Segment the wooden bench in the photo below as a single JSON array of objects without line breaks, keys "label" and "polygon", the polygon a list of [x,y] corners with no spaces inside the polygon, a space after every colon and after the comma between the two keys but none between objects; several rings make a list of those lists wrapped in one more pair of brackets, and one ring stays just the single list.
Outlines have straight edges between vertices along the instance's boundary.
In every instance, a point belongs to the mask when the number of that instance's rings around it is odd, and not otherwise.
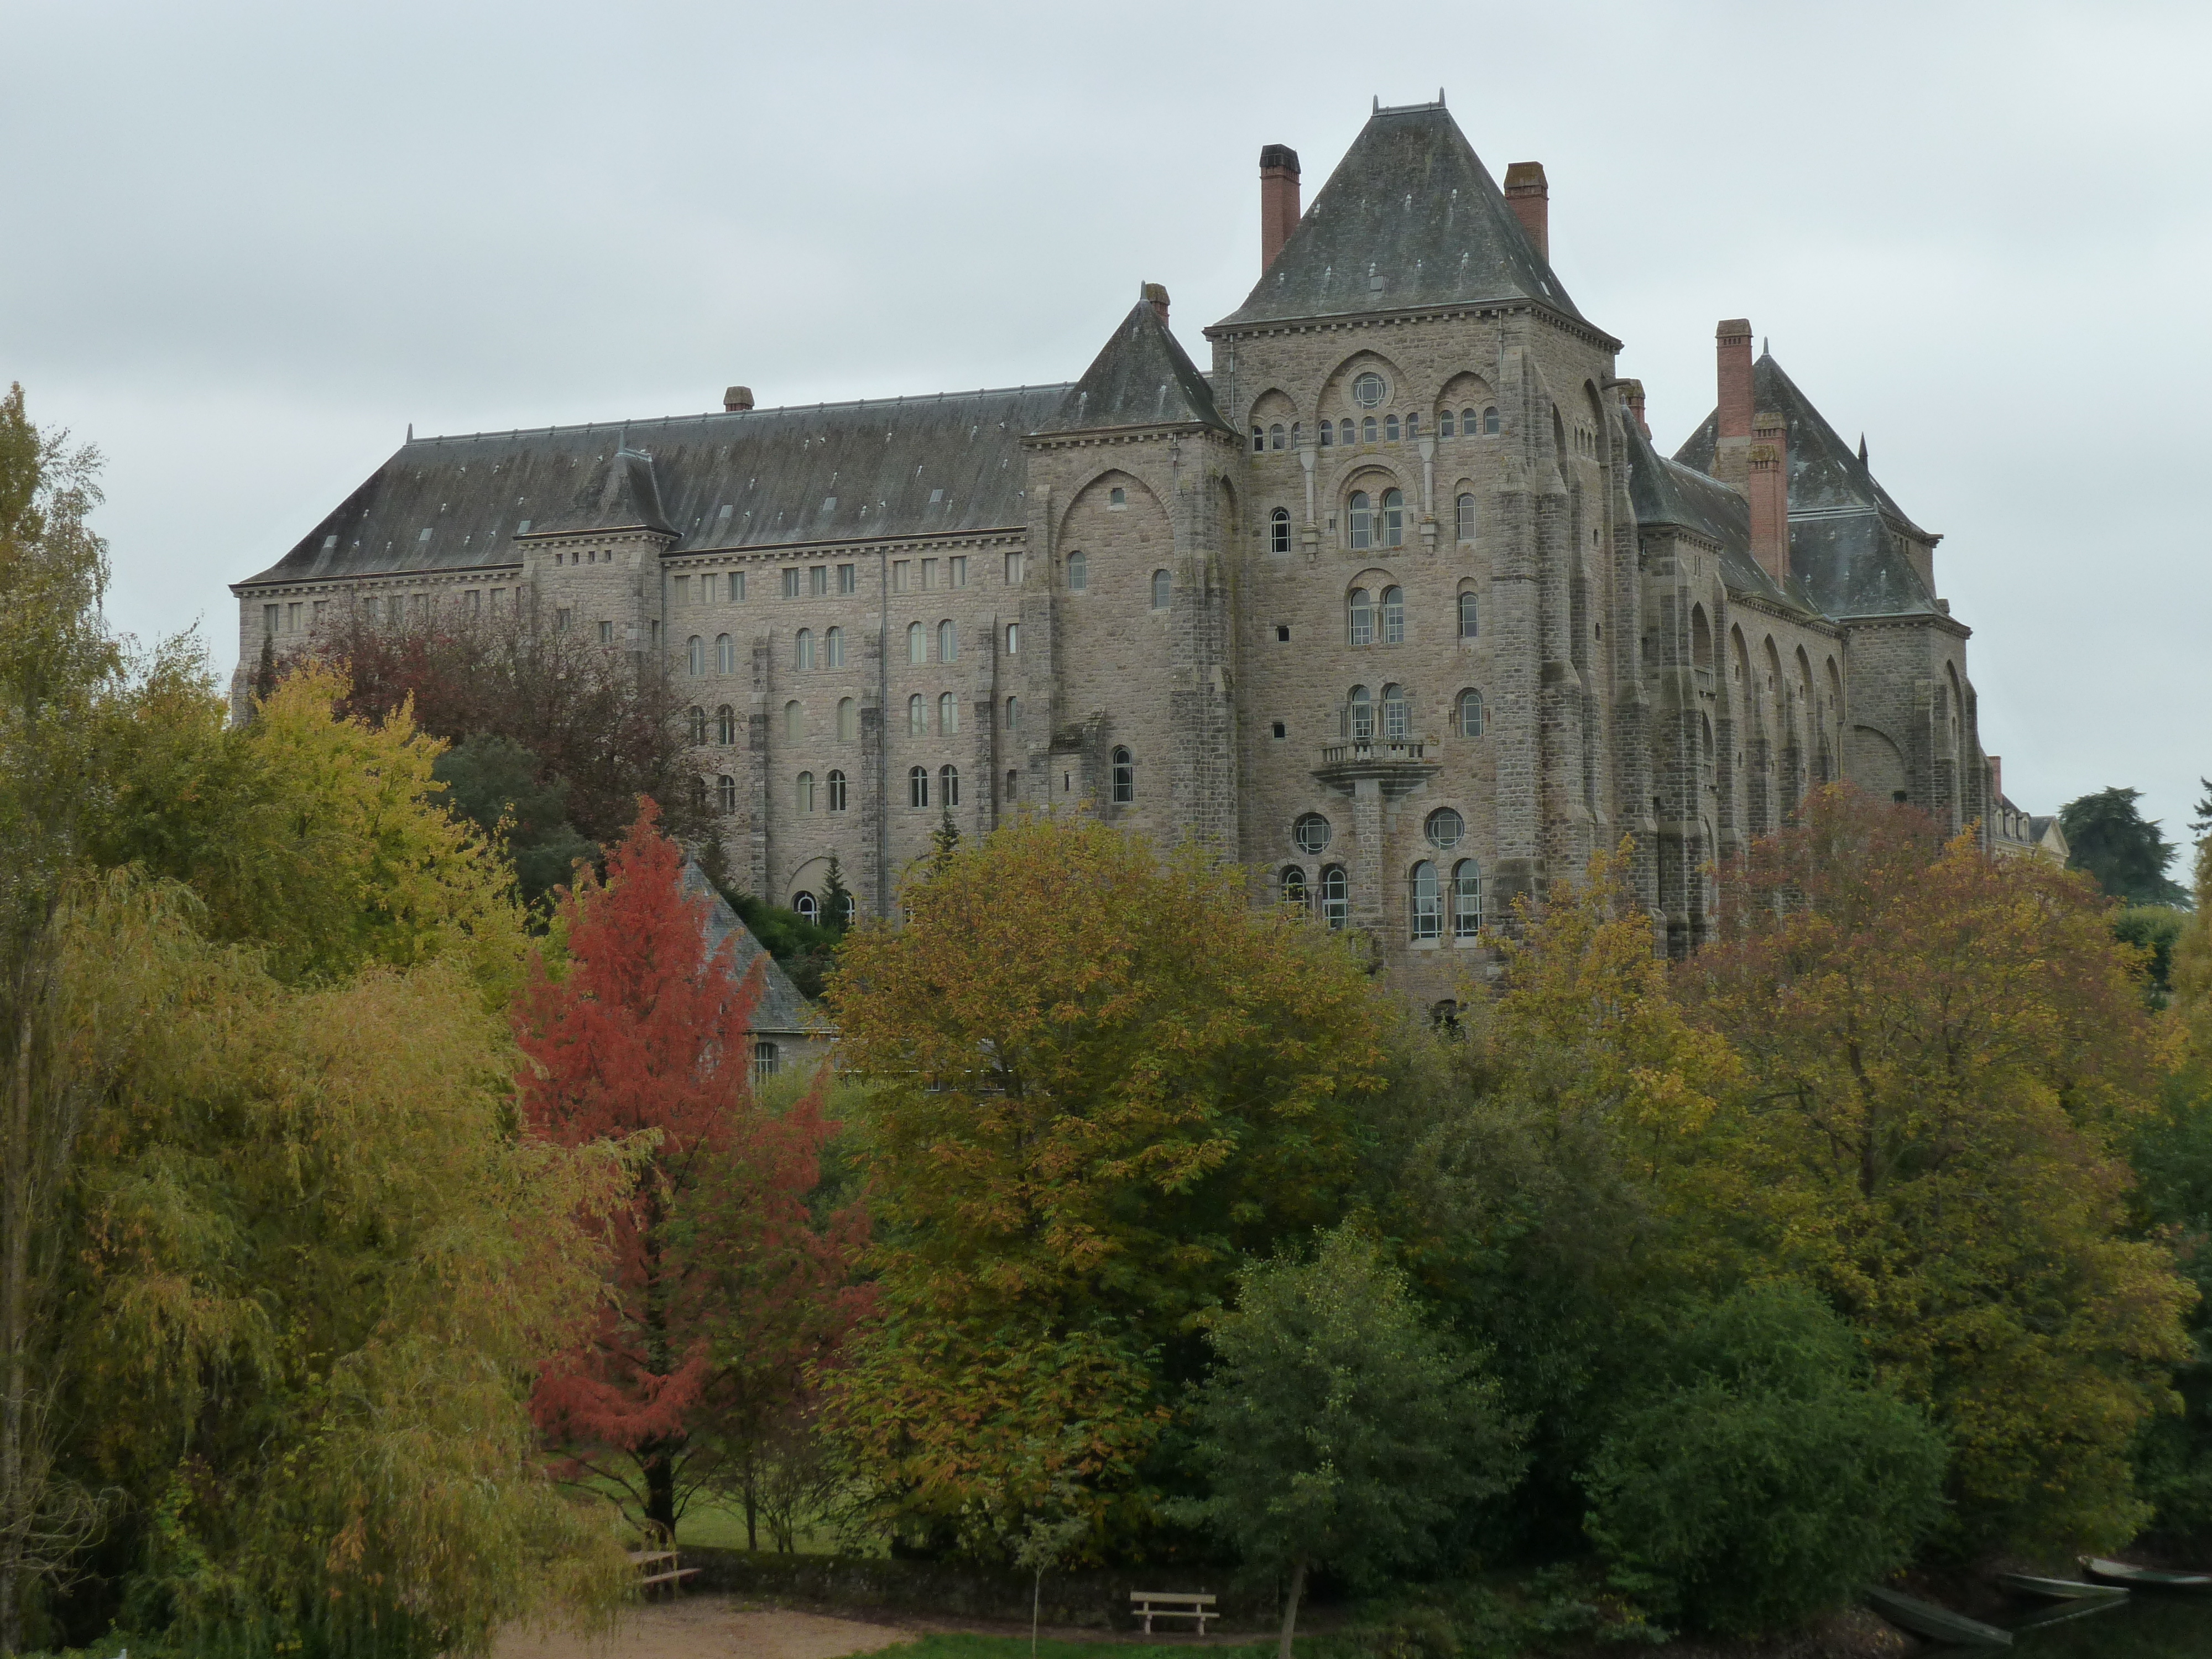
[{"label": "wooden bench", "polygon": [[629,1553],[629,1559],[639,1571],[639,1585],[647,1590],[658,1584],[680,1585],[682,1582],[700,1573],[702,1569],[682,1567],[678,1552],[672,1548],[635,1550]]},{"label": "wooden bench", "polygon": [[1188,1617],[1196,1620],[1198,1635],[1204,1636],[1207,1620],[1219,1617],[1213,1610],[1217,1598],[1212,1594],[1131,1591],[1130,1595],[1133,1613],[1141,1618],[1143,1633],[1152,1635],[1154,1617]]}]

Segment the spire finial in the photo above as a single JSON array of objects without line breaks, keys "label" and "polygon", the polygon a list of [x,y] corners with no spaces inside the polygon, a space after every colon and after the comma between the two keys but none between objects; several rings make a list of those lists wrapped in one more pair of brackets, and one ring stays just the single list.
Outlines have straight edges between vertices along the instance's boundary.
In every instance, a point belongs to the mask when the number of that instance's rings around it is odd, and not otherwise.
[{"label": "spire finial", "polygon": [[1771,349],[1769,337],[1762,335],[1761,339],[1761,356],[1770,355]]},{"label": "spire finial", "polygon": [[1868,447],[1865,435],[1863,431],[1860,438],[1858,448],[1858,460],[1863,467],[1867,465],[1869,457]]},{"label": "spire finial", "polygon": [[1379,114],[1379,93],[1372,96],[1371,113]]},{"label": "spire finial", "polygon": [[410,443],[414,437],[411,420],[407,423],[406,436],[406,441]]}]

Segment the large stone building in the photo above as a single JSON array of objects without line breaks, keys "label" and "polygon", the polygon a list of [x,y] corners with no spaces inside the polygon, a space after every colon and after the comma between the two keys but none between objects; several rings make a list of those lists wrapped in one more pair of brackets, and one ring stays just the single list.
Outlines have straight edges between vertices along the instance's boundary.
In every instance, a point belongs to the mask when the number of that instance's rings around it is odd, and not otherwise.
[{"label": "large stone building", "polygon": [[1548,264],[1545,173],[1516,163],[1500,190],[1442,103],[1377,110],[1307,210],[1291,149],[1261,153],[1262,274],[1243,306],[1206,329],[1212,368],[1199,370],[1170,329],[1167,293],[1152,286],[1073,384],[768,410],[732,387],[720,411],[653,421],[411,440],[273,568],[239,585],[242,665],[352,606],[395,628],[443,610],[521,616],[669,665],[687,691],[702,787],[721,811],[734,866],[754,891],[808,908],[835,854],[861,908],[883,914],[946,809],[973,836],[1024,807],[1086,810],[1165,844],[1198,836],[1254,870],[1256,897],[1297,897],[1328,924],[1364,929],[1395,979],[1425,1000],[1452,995],[1480,920],[1632,832],[1639,887],[1678,952],[1711,927],[1708,866],[1782,822],[1808,788],[1839,777],[1963,827],[1993,812],[1962,624],[1937,594],[1935,547],[1740,319],[1718,326],[1715,410],[1672,459],[1652,447],[1638,383],[1615,376],[1618,342],[1583,314]]}]

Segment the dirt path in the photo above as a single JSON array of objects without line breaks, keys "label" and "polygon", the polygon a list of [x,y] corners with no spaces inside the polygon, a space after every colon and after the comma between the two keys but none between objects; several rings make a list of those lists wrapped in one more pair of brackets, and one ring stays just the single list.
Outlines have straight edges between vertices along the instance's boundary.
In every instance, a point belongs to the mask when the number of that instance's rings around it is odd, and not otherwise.
[{"label": "dirt path", "polygon": [[592,1644],[573,1633],[510,1631],[495,1644],[494,1659],[839,1659],[871,1653],[921,1635],[921,1629],[798,1611],[757,1607],[719,1595],[702,1595],[636,1607],[626,1614],[611,1642]]}]

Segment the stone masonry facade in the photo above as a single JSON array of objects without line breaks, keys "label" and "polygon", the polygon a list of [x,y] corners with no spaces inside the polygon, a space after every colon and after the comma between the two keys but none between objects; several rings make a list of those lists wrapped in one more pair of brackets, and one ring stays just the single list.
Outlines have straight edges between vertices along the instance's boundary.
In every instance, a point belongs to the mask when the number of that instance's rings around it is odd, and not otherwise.
[{"label": "stone masonry facade", "polygon": [[1243,307],[1206,329],[1211,370],[1188,357],[1152,284],[1079,380],[1005,391],[767,410],[732,386],[720,411],[647,422],[413,439],[274,568],[240,585],[241,689],[267,634],[289,651],[343,616],[400,629],[451,614],[520,617],[665,666],[685,691],[701,789],[748,889],[804,910],[818,905],[833,854],[862,912],[885,915],[945,812],[972,838],[1024,810],[1091,812],[1166,847],[1194,838],[1250,870],[1255,902],[1288,901],[1361,936],[1382,969],[1425,1006],[1458,997],[1483,958],[1477,930],[1632,835],[1634,880],[1668,951],[1691,951],[1712,927],[1712,867],[1786,820],[1808,790],[1836,779],[1927,810],[1946,828],[2018,819],[1979,746],[1965,628],[1935,591],[1935,536],[1912,524],[1738,318],[1717,330],[1714,412],[1672,458],[1653,447],[1640,385],[1615,374],[1619,343],[1583,316],[1549,267],[1544,171],[1520,162],[1497,185],[1442,104],[1379,110],[1303,214],[1296,154],[1277,144],[1262,153],[1262,276]]}]

